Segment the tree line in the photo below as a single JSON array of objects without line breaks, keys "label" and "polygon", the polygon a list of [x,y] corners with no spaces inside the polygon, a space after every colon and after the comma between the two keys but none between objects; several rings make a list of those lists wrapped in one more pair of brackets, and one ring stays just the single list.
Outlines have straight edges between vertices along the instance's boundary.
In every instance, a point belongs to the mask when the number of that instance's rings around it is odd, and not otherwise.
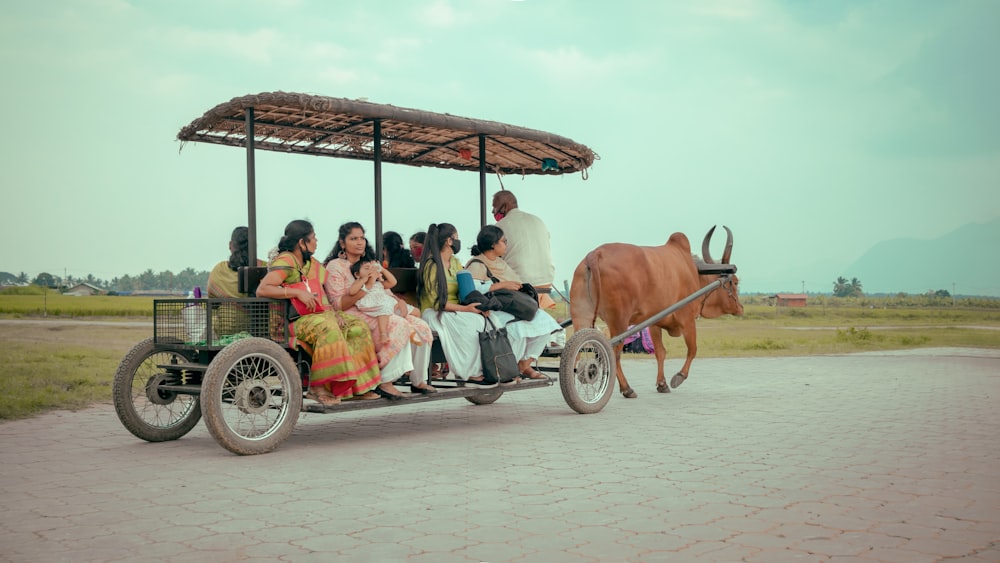
[{"label": "tree line", "polygon": [[[863,284],[859,279],[855,277],[848,281],[844,276],[839,276],[833,283],[833,297],[864,297],[863,288]],[[944,289],[939,289],[935,291],[929,291],[928,295],[941,298],[947,298],[951,297],[950,292]]]},{"label": "tree line", "polygon": [[209,271],[197,271],[189,267],[175,274],[168,270],[157,273],[149,269],[135,276],[127,274],[106,281],[91,274],[79,277],[69,275],[62,277],[46,272],[40,273],[33,278],[22,272],[16,275],[8,272],[0,272],[0,285],[26,285],[31,284],[54,289],[66,290],[80,284],[85,283],[112,293],[125,293],[137,291],[189,291],[196,287],[206,288]]}]

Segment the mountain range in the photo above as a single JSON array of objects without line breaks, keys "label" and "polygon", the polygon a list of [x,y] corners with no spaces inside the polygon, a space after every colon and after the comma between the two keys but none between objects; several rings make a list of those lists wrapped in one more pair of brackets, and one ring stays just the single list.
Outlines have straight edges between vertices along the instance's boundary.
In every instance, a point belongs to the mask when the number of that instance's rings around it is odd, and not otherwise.
[{"label": "mountain range", "polygon": [[942,289],[956,295],[1000,297],[1000,262],[997,247],[1000,242],[1000,217],[989,222],[968,224],[938,238],[925,240],[909,238],[892,239],[877,243],[856,261],[845,269],[843,276],[849,279],[855,277],[861,280],[865,294],[884,293],[898,293],[919,294]]}]

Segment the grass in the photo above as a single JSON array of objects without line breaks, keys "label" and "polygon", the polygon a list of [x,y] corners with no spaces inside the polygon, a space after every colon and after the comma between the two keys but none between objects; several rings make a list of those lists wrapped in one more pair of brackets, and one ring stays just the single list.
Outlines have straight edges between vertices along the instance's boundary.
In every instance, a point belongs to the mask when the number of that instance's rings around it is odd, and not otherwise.
[{"label": "grass", "polygon": [[[698,358],[803,356],[931,347],[968,347],[1000,349],[1000,311],[988,308],[920,308],[808,307],[804,309],[778,309],[763,305],[747,305],[744,316],[698,320]],[[111,325],[90,326],[55,323],[0,323],[0,367],[0,420],[27,417],[50,409],[74,409],[111,400],[111,382],[119,361],[134,344],[151,335],[151,328]],[[48,294],[48,317],[74,318],[91,317],[150,320],[153,299],[141,297],[71,297]],[[0,318],[40,318],[43,295],[0,295]],[[668,362],[678,363],[686,354],[683,339],[664,336]],[[564,304],[558,305],[553,316],[560,320],[569,315]],[[652,355],[631,355],[652,360]]]},{"label": "grass", "polygon": [[74,346],[56,349],[42,344],[7,342],[0,350],[0,365],[4,366],[4,374],[0,382],[0,420],[21,418],[54,408],[69,409],[81,408],[99,402],[110,400],[112,376],[122,356],[114,351]]},{"label": "grass", "polygon": [[22,294],[5,292],[0,295],[0,315],[7,315],[17,317],[31,316],[80,317],[151,317],[153,312],[153,297],[109,296],[67,296],[54,291],[43,293],[32,293]]}]

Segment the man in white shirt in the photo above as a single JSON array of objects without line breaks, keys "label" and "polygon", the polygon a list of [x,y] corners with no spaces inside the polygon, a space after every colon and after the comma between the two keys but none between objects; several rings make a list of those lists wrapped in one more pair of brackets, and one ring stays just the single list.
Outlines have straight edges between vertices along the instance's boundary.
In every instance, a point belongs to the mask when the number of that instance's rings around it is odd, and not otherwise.
[{"label": "man in white shirt", "polygon": [[[517,273],[522,280],[539,289],[551,288],[554,280],[555,269],[551,253],[549,231],[541,219],[518,208],[517,199],[511,191],[501,190],[493,195],[492,210],[497,226],[502,229],[507,239],[507,248],[503,258]],[[540,292],[540,305],[544,308],[554,307],[555,303],[547,293]]]}]

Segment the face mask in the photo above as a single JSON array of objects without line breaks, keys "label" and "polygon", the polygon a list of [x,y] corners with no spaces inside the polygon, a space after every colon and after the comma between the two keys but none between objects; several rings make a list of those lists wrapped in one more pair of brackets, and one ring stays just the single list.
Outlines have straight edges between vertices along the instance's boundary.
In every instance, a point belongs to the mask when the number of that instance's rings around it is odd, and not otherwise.
[{"label": "face mask", "polygon": [[418,248],[414,250],[413,249],[412,255],[413,253],[413,258],[417,261],[419,261],[421,257],[422,252],[422,248]]},{"label": "face mask", "polygon": [[453,239],[453,241],[451,245],[451,248],[454,254],[458,254],[460,252],[461,246],[461,241],[458,239]]},{"label": "face mask", "polygon": [[313,252],[309,251],[307,246],[304,246],[301,251],[303,259],[303,262],[309,262],[313,254]]},{"label": "face mask", "polygon": [[492,215],[496,221],[498,221],[502,220],[505,216],[505,214],[500,212],[496,212]]}]

